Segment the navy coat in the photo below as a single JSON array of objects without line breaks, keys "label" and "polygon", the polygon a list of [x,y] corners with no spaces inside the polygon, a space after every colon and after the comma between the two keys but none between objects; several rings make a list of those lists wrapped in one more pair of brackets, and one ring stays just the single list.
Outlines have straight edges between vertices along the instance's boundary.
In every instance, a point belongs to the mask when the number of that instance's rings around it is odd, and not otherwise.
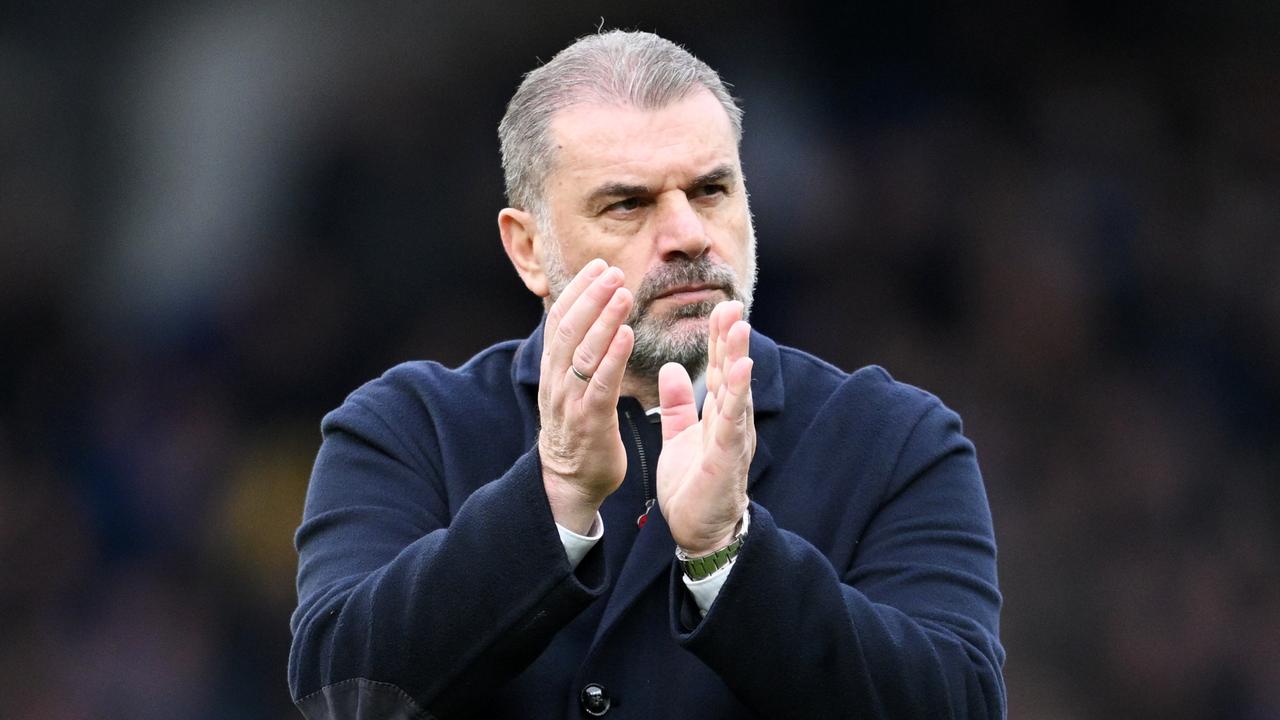
[{"label": "navy coat", "polygon": [[605,538],[572,570],[558,536],[544,492],[536,445],[541,329],[527,339],[492,346],[456,370],[428,362],[405,363],[357,390],[322,422],[323,437],[297,538],[300,559],[289,676],[292,695],[308,718],[583,718],[582,689],[597,685],[596,709],[620,718],[1000,718],[1005,712],[995,548],[991,518],[973,447],[962,434],[960,419],[930,394],[900,383],[874,366],[849,374],[754,332],[750,342],[758,446],[749,476],[751,528],[734,568],[704,619],[681,582],[669,529],[656,507],[642,529],[635,522],[652,490],[661,434],[631,397],[619,402],[620,427],[629,455],[628,477],[602,508]]}]

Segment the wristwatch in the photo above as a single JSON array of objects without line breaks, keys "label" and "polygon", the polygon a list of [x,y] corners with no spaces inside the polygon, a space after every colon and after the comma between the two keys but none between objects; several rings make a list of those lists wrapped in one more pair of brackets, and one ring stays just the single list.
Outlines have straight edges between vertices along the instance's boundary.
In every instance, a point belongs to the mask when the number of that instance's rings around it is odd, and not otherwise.
[{"label": "wristwatch", "polygon": [[743,544],[746,533],[745,522],[740,531],[728,545],[709,554],[696,557],[689,556],[682,548],[677,547],[676,555],[682,566],[686,576],[695,581],[703,579],[729,563],[739,552]]}]

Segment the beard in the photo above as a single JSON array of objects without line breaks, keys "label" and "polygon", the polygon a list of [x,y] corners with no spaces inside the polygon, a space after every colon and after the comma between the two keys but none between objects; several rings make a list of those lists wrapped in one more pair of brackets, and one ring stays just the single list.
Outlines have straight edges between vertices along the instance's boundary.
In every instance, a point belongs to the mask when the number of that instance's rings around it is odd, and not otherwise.
[{"label": "beard", "polygon": [[[655,302],[672,288],[685,285],[706,285],[720,290],[728,299],[743,302],[743,319],[748,318],[756,277],[754,230],[749,225],[747,278],[741,278],[726,264],[712,261],[706,254],[693,259],[682,255],[649,271],[635,292],[633,308],[626,322],[634,330],[634,343],[627,367],[628,373],[639,377],[656,378],[661,367],[670,361],[683,365],[692,378],[696,378],[706,369],[709,328],[708,317],[718,301],[704,301],[680,305],[664,312],[655,311]],[[564,264],[559,244],[553,240],[543,261],[551,291],[547,301],[549,307],[573,278]],[[555,238],[550,232],[544,237]]]},{"label": "beard", "polygon": [[723,292],[727,299],[742,301],[744,305],[744,319],[750,302],[750,291],[744,291],[734,271],[726,265],[712,262],[707,255],[694,259],[682,256],[648,272],[635,292],[635,301],[627,323],[633,328],[635,341],[628,363],[628,371],[640,377],[656,377],[661,367],[668,362],[676,362],[684,366],[691,377],[696,378],[705,370],[709,329],[708,318],[718,301],[709,300],[679,305],[663,313],[656,312],[654,305],[659,297],[674,287],[685,285],[709,285]]}]

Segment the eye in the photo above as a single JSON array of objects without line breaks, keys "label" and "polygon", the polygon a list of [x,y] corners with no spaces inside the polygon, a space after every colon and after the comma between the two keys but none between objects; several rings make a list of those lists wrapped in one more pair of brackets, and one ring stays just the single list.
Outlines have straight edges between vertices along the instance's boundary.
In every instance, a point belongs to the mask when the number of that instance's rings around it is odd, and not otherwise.
[{"label": "eye", "polygon": [[727,194],[728,189],[725,185],[712,183],[698,187],[694,192],[695,197],[708,197]]},{"label": "eye", "polygon": [[641,198],[637,197],[629,197],[606,206],[605,212],[628,213],[638,209],[642,206],[643,202]]}]

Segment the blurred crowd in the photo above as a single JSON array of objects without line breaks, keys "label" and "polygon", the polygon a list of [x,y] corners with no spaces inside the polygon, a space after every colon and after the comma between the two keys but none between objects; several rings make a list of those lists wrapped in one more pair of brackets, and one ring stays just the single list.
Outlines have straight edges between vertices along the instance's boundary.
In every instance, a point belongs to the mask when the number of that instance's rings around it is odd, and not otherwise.
[{"label": "blurred crowd", "polygon": [[1280,35],[1280,6],[1268,3],[1006,4],[985,14],[924,4],[823,4],[754,10],[741,5],[628,4],[366,3],[88,4],[59,1],[0,10],[0,718],[295,718],[284,679],[296,557],[292,547],[322,415],[358,385],[399,361],[427,358],[454,365],[496,340],[527,335],[541,313],[503,257],[494,221],[503,201],[495,126],[522,73],[599,24],[654,30],[688,46],[730,80],[747,113],[743,155],[761,247],[755,327],[849,369],[872,363],[937,394],[964,417],[985,474],[999,541],[1011,718],[1280,718]]}]

